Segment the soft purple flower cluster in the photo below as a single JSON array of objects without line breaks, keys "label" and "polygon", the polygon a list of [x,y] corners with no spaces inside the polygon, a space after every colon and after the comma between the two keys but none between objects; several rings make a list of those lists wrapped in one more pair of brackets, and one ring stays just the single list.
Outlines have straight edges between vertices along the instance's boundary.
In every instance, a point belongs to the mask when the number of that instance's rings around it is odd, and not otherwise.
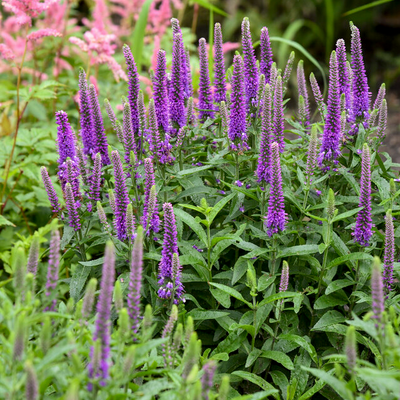
[{"label": "soft purple flower cluster", "polygon": [[150,235],[150,233],[157,233],[159,230],[159,222],[158,209],[157,196],[152,195],[151,191],[152,187],[155,187],[155,179],[152,160],[149,158],[144,159],[145,181],[145,196],[143,208],[143,214],[141,222],[146,235]]},{"label": "soft purple flower cluster", "polygon": [[51,235],[49,254],[48,268],[47,272],[46,289],[46,297],[50,297],[51,301],[51,306],[47,310],[51,311],[55,311],[56,303],[55,295],[55,291],[57,287],[59,270],[60,256],[60,236],[58,230],[54,230]]},{"label": "soft purple flower cluster", "polygon": [[282,80],[281,76],[277,76],[276,83],[274,89],[274,99],[273,122],[273,131],[274,141],[279,144],[279,148],[280,152],[283,152],[285,147],[284,136],[284,118],[283,103]]},{"label": "soft purple flower cluster", "polygon": [[322,140],[322,143],[318,160],[320,167],[323,167],[328,162],[332,162],[336,165],[338,162],[337,160],[340,155],[340,139],[341,141],[340,132],[340,98],[338,82],[339,77],[338,74],[338,67],[336,53],[337,52],[333,51],[330,58],[330,73],[329,78],[328,101],[327,112]]},{"label": "soft purple flower cluster", "polygon": [[214,118],[214,107],[212,97],[209,74],[208,61],[206,42],[204,38],[199,39],[199,53],[200,69],[199,92],[199,110],[200,108],[199,117],[200,121],[203,122],[208,118]]},{"label": "soft purple flower cluster", "polygon": [[394,227],[392,213],[389,209],[386,214],[385,229],[385,240],[384,253],[383,276],[383,281],[387,294],[391,291],[394,280],[393,275],[394,270],[395,252],[395,248]]},{"label": "soft purple flower cluster", "polygon": [[[115,251],[112,243],[108,242],[106,246],[102,271],[102,277],[99,297],[96,311],[97,311],[95,327],[95,331],[93,335],[93,341],[100,341],[100,362],[97,370],[94,368],[95,364],[93,359],[95,354],[94,347],[91,348],[91,361],[88,365],[89,377],[92,379],[99,379],[100,386],[105,386],[109,375],[110,361],[109,362],[110,352],[110,327],[111,323],[110,319],[111,313],[111,307],[115,277]],[[89,390],[92,390],[92,384],[89,384]]]},{"label": "soft purple flower cluster", "polygon": [[153,80],[153,85],[154,95],[153,93],[154,105],[157,119],[158,127],[159,128],[163,129],[164,132],[168,132],[169,128],[168,113],[168,96],[167,92],[166,71],[166,55],[164,50],[159,50],[157,57],[157,63],[155,72]]},{"label": "soft purple flower cluster", "polygon": [[267,217],[266,218],[265,224],[268,230],[268,235],[271,236],[276,233],[281,232],[285,230],[287,216],[285,212],[284,199],[282,187],[282,182],[279,147],[278,143],[274,142],[271,146],[271,167],[272,169],[270,193]]},{"label": "soft purple flower cluster", "polygon": [[371,204],[371,167],[370,150],[367,144],[364,145],[362,154],[360,192],[360,198],[359,207],[363,207],[363,209],[359,211],[357,215],[356,224],[353,235],[356,242],[362,246],[369,246],[370,240],[372,236],[372,227]]},{"label": "soft purple flower cluster", "polygon": [[261,29],[260,44],[260,74],[265,75],[265,83],[270,83],[271,69],[273,62],[273,55],[270,42],[268,28],[264,27]]},{"label": "soft purple flower cluster", "polygon": [[214,29],[214,83],[215,87],[214,94],[214,103],[221,103],[221,101],[226,101],[226,85],[225,70],[223,50],[223,41],[221,27],[220,23],[216,23]]}]

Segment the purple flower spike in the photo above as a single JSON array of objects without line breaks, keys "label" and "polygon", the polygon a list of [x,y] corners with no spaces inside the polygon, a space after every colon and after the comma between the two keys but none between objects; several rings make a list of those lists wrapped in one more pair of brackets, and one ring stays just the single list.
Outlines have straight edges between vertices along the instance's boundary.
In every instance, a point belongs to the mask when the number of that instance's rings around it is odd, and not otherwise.
[{"label": "purple flower spike", "polygon": [[314,97],[315,100],[317,104],[318,110],[320,114],[322,121],[324,121],[324,116],[326,108],[322,94],[318,83],[313,73],[311,73],[310,76],[310,83]]},{"label": "purple flower spike", "polygon": [[248,110],[250,106],[257,106],[258,82],[258,72],[254,50],[251,37],[250,26],[249,20],[247,17],[243,19],[241,27],[242,33],[242,43],[244,63],[244,77],[245,85],[246,101]]},{"label": "purple flower spike", "polygon": [[185,53],[186,71],[186,79],[185,94],[187,99],[193,97],[192,77],[190,61],[190,54],[188,49],[185,49]]},{"label": "purple flower spike", "polygon": [[164,233],[162,253],[162,257],[159,266],[159,282],[160,288],[158,291],[158,296],[164,299],[171,298],[173,294],[173,290],[174,286],[173,281],[173,254],[178,253],[177,238],[177,231],[175,217],[172,205],[171,203],[164,203],[163,207],[164,215]]},{"label": "purple flower spike", "polygon": [[109,375],[109,371],[110,363],[109,359],[110,355],[110,325],[111,307],[113,295],[113,289],[115,277],[115,255],[113,243],[108,242],[106,246],[102,271],[102,277],[99,296],[96,309],[97,313],[96,317],[95,330],[93,337],[94,342],[99,339],[101,351],[101,359],[98,367],[95,371],[94,365],[98,363],[93,363],[94,351],[94,347],[91,348],[91,361],[88,366],[89,374],[89,378],[100,378],[100,386],[105,386]]},{"label": "purple flower spike", "polygon": [[142,283],[143,257],[143,230],[140,225],[137,230],[137,235],[133,245],[130,270],[129,292],[127,297],[128,311],[130,319],[132,323],[132,329],[133,333],[137,333],[139,328],[140,322],[140,294]]},{"label": "purple flower spike", "polygon": [[108,99],[104,99],[104,105],[111,124],[113,129],[116,134],[119,141],[119,142],[123,143],[123,135],[122,128],[120,123],[117,119],[110,103]]},{"label": "purple flower spike", "polygon": [[54,230],[51,235],[49,254],[48,268],[47,272],[46,289],[45,296],[52,298],[52,302],[50,307],[46,309],[50,311],[55,311],[56,303],[56,293],[55,291],[57,286],[58,280],[59,271],[60,255],[60,236],[58,230]]},{"label": "purple flower spike", "polygon": [[186,302],[183,296],[184,292],[184,288],[182,283],[181,280],[181,267],[179,259],[179,255],[176,253],[173,254],[172,267],[172,276],[174,295],[174,304],[179,304],[180,301]]},{"label": "purple flower spike", "polygon": [[215,361],[213,360],[209,360],[203,367],[203,374],[201,379],[202,393],[203,396],[205,400],[209,400],[209,392],[213,387],[213,385],[214,377],[217,365]]},{"label": "purple flower spike", "polygon": [[154,102],[158,125],[158,128],[162,128],[164,132],[168,132],[169,128],[168,115],[168,99],[166,81],[166,56],[164,50],[159,50],[157,57],[157,63],[155,72],[153,80],[153,85],[154,95],[153,93]]},{"label": "purple flower spike", "polygon": [[378,327],[382,321],[382,315],[384,311],[384,295],[382,275],[379,257],[374,257],[373,268],[372,266],[371,283],[371,287],[372,307],[373,317],[376,321],[376,327]]},{"label": "purple flower spike", "polygon": [[139,77],[136,64],[133,56],[129,46],[125,44],[123,47],[123,52],[127,68],[128,76],[128,99],[131,110],[132,124],[132,128],[135,135],[139,128],[139,121],[137,103],[140,88]]},{"label": "purple flower spike", "polygon": [[122,241],[126,239],[126,233],[127,229],[126,222],[126,215],[127,207],[129,203],[129,199],[125,176],[122,165],[120,157],[118,151],[113,151],[111,154],[114,173],[115,183],[115,227],[117,234],[118,239]]},{"label": "purple flower spike", "polygon": [[102,165],[109,165],[110,161],[108,153],[108,147],[107,138],[105,134],[105,130],[103,120],[96,90],[92,83],[89,87],[89,92],[91,107],[93,114],[93,118],[94,138],[95,142],[93,152],[94,155],[100,152],[102,159]]},{"label": "purple flower spike", "polygon": [[[372,110],[380,110],[381,108],[381,106],[386,94],[386,87],[384,82],[382,85],[381,85],[374,103]],[[371,113],[369,124],[371,127],[374,126],[376,117],[377,114]]]},{"label": "purple flower spike", "polygon": [[144,159],[145,181],[145,196],[143,210],[142,225],[145,232],[148,237],[151,232],[156,233],[159,231],[159,221],[158,210],[157,197],[155,192],[152,196],[151,190],[154,185],[155,188],[155,178],[152,160],[149,158]]},{"label": "purple flower spike", "polygon": [[97,153],[95,157],[92,177],[91,175],[90,180],[90,199],[96,202],[100,200],[101,180],[101,173],[102,175],[101,168],[102,166],[101,161],[101,157],[100,153]]},{"label": "purple flower spike", "polygon": [[297,73],[298,91],[299,97],[302,96],[304,101],[304,111],[302,112],[304,120],[300,122],[306,127],[309,125],[310,121],[310,111],[309,98],[307,86],[305,76],[304,69],[303,60],[300,60],[297,67]]},{"label": "purple flower spike", "polygon": [[261,29],[260,44],[260,74],[265,75],[265,82],[268,83],[270,82],[271,69],[273,62],[273,55],[270,42],[268,28],[264,27]]},{"label": "purple flower spike", "polygon": [[59,155],[58,162],[59,168],[58,175],[64,189],[64,187],[67,181],[67,169],[66,162],[69,157],[73,162],[77,164],[76,149],[75,143],[76,141],[75,136],[69,123],[67,114],[63,111],[58,111],[60,112],[56,112],[57,134],[57,139],[58,151]]},{"label": "purple flower spike", "polygon": [[308,190],[311,186],[317,165],[318,141],[319,142],[318,138],[317,127],[314,123],[311,130],[310,138],[307,155],[306,169],[305,177],[306,175],[305,184]]},{"label": "purple flower spike", "polygon": [[385,132],[387,125],[387,104],[386,99],[383,99],[382,102],[379,112],[378,126],[377,133],[376,133],[379,140],[379,143],[382,143],[385,137]]},{"label": "purple flower spike", "polygon": [[215,87],[214,94],[214,102],[219,104],[222,100],[226,102],[226,77],[224,61],[223,48],[223,41],[221,27],[220,23],[216,23],[214,27],[214,83]]},{"label": "purple flower spike", "polygon": [[129,103],[125,101],[123,111],[123,134],[125,154],[124,157],[126,163],[130,165],[130,154],[133,150],[136,158],[137,154],[136,149],[137,149],[133,127],[132,120],[132,116],[131,107]]},{"label": "purple flower spike", "polygon": [[340,95],[345,94],[345,104],[346,110],[349,110],[351,106],[350,85],[350,81],[348,72],[347,67],[347,59],[345,43],[343,39],[339,39],[336,44],[336,49],[338,68],[339,87],[339,91]]},{"label": "purple flower spike", "polygon": [[394,261],[395,253],[394,230],[393,219],[391,210],[388,210],[386,214],[385,227],[385,245],[384,249],[383,280],[386,291],[388,293],[392,290],[393,278]]},{"label": "purple flower spike", "polygon": [[363,209],[358,212],[357,216],[355,229],[353,234],[356,242],[362,246],[369,246],[369,243],[372,236],[372,228],[371,205],[371,169],[370,150],[366,142],[363,147],[361,168],[360,197],[359,207],[363,207]]},{"label": "purple flower spike", "polygon": [[83,150],[86,155],[91,155],[95,146],[95,141],[93,127],[93,115],[90,102],[89,91],[85,72],[83,68],[80,68],[79,73],[79,96],[80,118],[81,131],[80,132],[82,140],[83,146]]},{"label": "purple flower spike", "polygon": [[269,201],[268,212],[265,224],[268,229],[268,235],[271,236],[274,234],[285,230],[286,221],[286,217],[282,187],[282,182],[279,147],[278,143],[274,142],[271,146],[271,170],[272,168],[271,184]]},{"label": "purple flower spike", "polygon": [[65,184],[64,197],[68,213],[69,221],[69,226],[73,228],[76,232],[77,231],[81,228],[80,218],[77,209],[76,198],[75,200],[72,188],[72,187],[70,183]]},{"label": "purple flower spike", "polygon": [[281,277],[280,281],[279,292],[286,292],[288,288],[289,280],[289,266],[287,262],[285,261],[283,261],[283,263]]},{"label": "purple flower spike", "polygon": [[179,128],[185,125],[186,115],[184,101],[184,88],[182,80],[182,34],[179,32],[173,33],[173,48],[171,72],[171,85],[169,93],[169,117],[173,127],[172,133],[176,133]]},{"label": "purple flower spike", "polygon": [[50,178],[47,170],[46,167],[42,166],[41,169],[41,174],[44,185],[46,191],[51,205],[52,211],[54,213],[58,213],[61,209],[57,194],[56,193],[53,185]]},{"label": "purple flower spike", "polygon": [[81,196],[80,189],[79,174],[80,176],[79,167],[76,162],[73,162],[69,157],[66,162],[66,182],[68,182],[71,184],[73,193],[76,200],[76,204],[79,208],[80,204],[79,200]]},{"label": "purple flower spike", "polygon": [[369,88],[364,63],[359,29],[352,23],[350,24],[351,31],[351,58],[352,80],[351,84],[352,100],[350,119],[353,125],[350,134],[355,135],[358,131],[358,124],[363,121],[367,128],[368,126],[369,112],[368,114],[369,106]]},{"label": "purple flower spike", "polygon": [[199,109],[200,107],[199,118],[202,123],[208,118],[214,118],[214,111],[203,111],[206,110],[213,110],[213,105],[209,74],[208,61],[208,57],[205,38],[201,38],[199,41],[199,50],[200,70],[199,93]]},{"label": "purple flower spike", "polygon": [[280,152],[283,152],[285,147],[284,138],[284,120],[283,101],[282,84],[282,80],[281,76],[278,76],[276,82],[274,93],[274,100],[273,123],[273,132],[274,130],[273,140],[279,144]]},{"label": "purple flower spike", "polygon": [[270,157],[270,145],[271,139],[273,135],[272,116],[272,97],[271,88],[269,84],[267,84],[264,89],[262,103],[261,126],[261,132],[260,151],[257,170],[258,183],[263,183],[265,184],[270,182],[271,172]]},{"label": "purple flower spike", "polygon": [[230,110],[229,124],[228,135],[231,142],[230,147],[236,151],[244,151],[248,149],[247,142],[247,135],[245,99],[243,68],[243,62],[240,55],[235,55],[233,61],[233,73],[231,81],[232,88]]},{"label": "purple flower spike", "polygon": [[341,130],[340,109],[340,98],[338,82],[338,68],[336,52],[332,51],[330,59],[330,73],[329,78],[328,101],[327,113],[326,117],[319,158],[318,157],[319,166],[321,167],[328,162],[338,163],[337,159],[340,155],[340,134]]}]

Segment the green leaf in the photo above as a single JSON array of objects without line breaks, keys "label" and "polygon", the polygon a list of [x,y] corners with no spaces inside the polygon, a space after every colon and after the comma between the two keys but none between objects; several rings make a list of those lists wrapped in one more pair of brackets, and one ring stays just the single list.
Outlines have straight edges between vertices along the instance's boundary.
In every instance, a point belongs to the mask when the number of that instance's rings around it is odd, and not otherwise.
[{"label": "green leaf", "polygon": [[211,211],[208,216],[208,219],[210,224],[210,226],[217,215],[230,200],[235,196],[236,196],[236,193],[232,193],[226,197],[222,198],[217,204],[213,206]]},{"label": "green leaf", "polygon": [[203,7],[207,9],[223,16],[228,17],[229,15],[224,11],[215,6],[206,0],[190,0],[190,4],[196,3]]},{"label": "green leaf", "polygon": [[305,370],[311,372],[315,376],[319,378],[325,382],[337,393],[345,400],[354,400],[353,396],[350,390],[346,386],[346,384],[325,371],[312,368],[302,367]]},{"label": "green leaf", "polygon": [[278,391],[269,383],[259,376],[255,374],[245,371],[239,371],[241,370],[232,372],[232,375],[234,375],[238,376],[243,379],[253,383],[257,385],[263,389],[263,390],[268,391],[277,399],[279,398]]},{"label": "green leaf", "polygon": [[346,318],[339,312],[335,310],[331,310],[327,312],[321,317],[321,318],[314,326],[311,330],[316,331],[318,330],[323,331],[328,327],[332,325],[338,324],[346,321]]},{"label": "green leaf", "polygon": [[263,299],[258,305],[258,307],[260,307],[266,304],[279,300],[292,297],[298,296],[302,296],[302,294],[301,293],[293,292],[281,292],[269,296]]},{"label": "green leaf", "polygon": [[142,61],[142,57],[144,41],[145,34],[148,18],[149,11],[153,0],[146,0],[142,6],[140,12],[139,16],[136,22],[133,34],[132,41],[133,46],[132,47],[132,54],[135,60],[139,74],[141,71]]},{"label": "green leaf", "polygon": [[261,355],[259,356],[261,357],[273,360],[279,363],[285,367],[286,369],[293,370],[294,366],[293,363],[290,358],[285,354],[279,351],[267,350],[269,351],[263,351]]},{"label": "green leaf", "polygon": [[283,250],[278,253],[278,257],[281,258],[292,256],[297,256],[311,254],[315,254],[319,253],[319,250],[318,245],[301,245],[299,246],[285,247]]},{"label": "green leaf", "polygon": [[216,300],[225,308],[227,309],[230,308],[231,304],[230,295],[222,290],[210,287],[210,289],[211,293]]},{"label": "green leaf", "polygon": [[201,171],[209,169],[213,167],[212,165],[204,165],[206,166],[202,166],[179,171],[176,175],[178,178],[186,175],[190,175]]},{"label": "green leaf", "polygon": [[5,216],[0,215],[0,226],[10,226],[15,227],[15,225],[4,217]]},{"label": "green leaf", "polygon": [[351,281],[347,279],[343,279],[341,280],[337,280],[330,283],[325,291],[326,296],[327,295],[345,287],[347,287],[352,285],[356,282]]},{"label": "green leaf", "polygon": [[342,306],[348,303],[348,300],[343,291],[337,292],[339,291],[337,291],[333,293],[328,295],[324,295],[318,298],[316,302],[314,304],[314,309],[317,310],[338,306],[338,305]]},{"label": "green leaf", "polygon": [[88,261],[79,261],[79,265],[80,264],[84,266],[92,267],[95,266],[102,265],[104,261],[104,257],[102,257],[97,259]]},{"label": "green leaf", "polygon": [[315,385],[301,396],[298,400],[306,400],[311,398],[314,394],[319,393],[326,384],[327,383],[320,379]]},{"label": "green leaf", "polygon": [[281,334],[278,339],[284,339],[295,343],[306,350],[309,354],[313,361],[317,364],[318,362],[318,356],[314,346],[305,339],[303,337],[293,334]]},{"label": "green leaf", "polygon": [[[329,263],[327,267],[327,269],[329,269],[339,265],[344,264],[349,261],[360,260],[372,260],[373,258],[370,254],[362,252],[355,252],[357,253],[353,253],[349,254],[336,258]],[[351,264],[354,266],[354,263]]]},{"label": "green leaf", "polygon": [[359,12],[372,7],[375,7],[382,4],[393,1],[394,0],[377,0],[361,6],[359,7],[354,8],[342,14],[343,17]]},{"label": "green leaf", "polygon": [[91,267],[86,265],[78,265],[71,279],[70,284],[70,294],[73,299],[74,299],[75,303],[79,301],[82,290],[90,273],[91,269]]},{"label": "green leaf", "polygon": [[357,213],[361,210],[363,209],[363,207],[359,207],[354,209],[353,209],[338,215],[337,216],[333,218],[332,222],[335,222],[344,219],[353,215]]},{"label": "green leaf", "polygon": [[202,320],[200,321],[212,319],[211,320],[224,317],[229,315],[229,313],[227,312],[218,311],[210,310],[205,310],[193,309],[195,310],[191,310],[188,314],[190,316],[195,320]]},{"label": "green leaf", "polygon": [[204,230],[201,226],[192,216],[181,209],[176,207],[174,209],[175,216],[181,220],[186,224],[196,233],[200,240],[202,240],[206,247],[208,246],[207,236]]},{"label": "green leaf", "polygon": [[245,368],[250,368],[259,357],[261,355],[262,351],[256,348],[254,348],[249,354],[246,360]]},{"label": "green leaf", "polygon": [[248,305],[252,310],[253,306],[251,303],[244,299],[242,295],[236,290],[230,287],[225,285],[212,282],[209,284],[217,288],[235,298],[241,301],[247,305]]}]

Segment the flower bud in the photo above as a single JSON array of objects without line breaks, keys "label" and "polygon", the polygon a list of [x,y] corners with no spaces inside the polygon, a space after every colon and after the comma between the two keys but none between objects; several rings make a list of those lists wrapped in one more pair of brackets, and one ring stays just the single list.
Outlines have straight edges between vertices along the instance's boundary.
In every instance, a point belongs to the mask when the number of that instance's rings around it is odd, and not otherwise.
[{"label": "flower bud", "polygon": [[37,376],[34,368],[31,361],[29,359],[25,364],[25,370],[27,375],[26,382],[26,388],[25,392],[26,396],[26,400],[34,400],[38,399],[38,385]]},{"label": "flower bud", "polygon": [[86,319],[90,316],[93,310],[96,289],[97,287],[97,279],[93,278],[89,281],[89,282],[86,289],[85,295],[83,299],[82,308],[82,316],[85,320]]},{"label": "flower bud", "polygon": [[40,346],[42,351],[44,355],[47,353],[51,346],[51,336],[52,332],[51,327],[51,321],[50,317],[46,317],[42,326],[42,329],[40,333]]},{"label": "flower bud", "polygon": [[123,297],[121,285],[119,280],[117,278],[114,289],[114,304],[117,311],[121,311],[124,306],[123,299]]}]

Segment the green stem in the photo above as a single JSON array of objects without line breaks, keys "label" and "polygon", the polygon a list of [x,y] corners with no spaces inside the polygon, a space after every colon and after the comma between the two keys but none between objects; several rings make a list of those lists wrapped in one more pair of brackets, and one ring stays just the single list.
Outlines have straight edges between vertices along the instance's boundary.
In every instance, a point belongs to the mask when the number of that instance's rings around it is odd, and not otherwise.
[{"label": "green stem", "polygon": [[271,276],[274,276],[276,267],[276,263],[277,247],[277,240],[274,236],[272,243],[272,250],[271,267]]},{"label": "green stem", "polygon": [[212,273],[211,254],[211,238],[210,225],[207,216],[207,223],[208,221],[207,230],[207,259],[209,274],[209,282],[213,281],[212,280]]},{"label": "green stem", "polygon": [[263,191],[262,190],[261,203],[260,210],[261,214],[261,218],[263,218],[265,214],[266,195],[266,192],[265,187]]},{"label": "green stem", "polygon": [[257,312],[256,305],[256,296],[253,296],[253,317],[254,335],[252,336],[251,351],[253,351],[255,346],[256,328],[256,310]]},{"label": "green stem", "polygon": [[305,194],[303,204],[303,208],[304,212],[305,212],[308,199],[310,189],[308,188],[309,189],[305,189]]},{"label": "green stem", "polygon": [[238,181],[240,176],[240,171],[239,166],[240,168],[239,156],[237,152],[235,152],[235,181]]},{"label": "green stem", "polygon": [[79,243],[79,253],[80,251],[82,261],[87,261],[86,254],[85,246],[84,243],[80,243],[82,242],[82,232],[83,231],[79,230],[77,231],[77,235]]}]

